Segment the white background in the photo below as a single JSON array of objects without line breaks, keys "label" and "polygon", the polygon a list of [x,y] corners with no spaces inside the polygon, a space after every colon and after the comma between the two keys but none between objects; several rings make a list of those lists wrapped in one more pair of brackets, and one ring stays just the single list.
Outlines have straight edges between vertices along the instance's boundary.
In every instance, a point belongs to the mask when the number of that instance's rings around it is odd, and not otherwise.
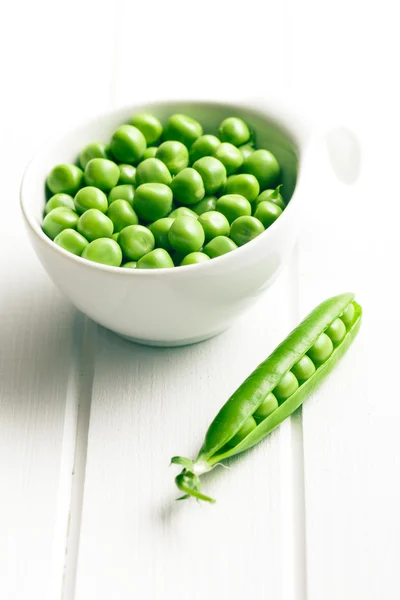
[{"label": "white background", "polygon": [[[257,600],[397,600],[399,596],[400,483],[398,349],[399,330],[398,251],[400,207],[398,190],[399,152],[398,22],[393,0],[375,4],[353,0],[264,2],[180,1],[161,2],[15,1],[1,8],[0,27],[1,92],[0,131],[1,196],[0,247],[0,591],[1,600],[105,600],[185,598],[238,599],[250,594]],[[23,170],[32,153],[48,139],[106,109],[143,100],[177,97],[238,100],[278,96],[318,118],[344,121],[358,133],[363,147],[363,169],[358,184],[348,188],[335,181],[320,143],[314,143],[304,202],[299,243],[291,265],[257,306],[224,335],[196,346],[171,350],[138,348],[85,320],[51,284],[29,246],[19,212],[18,189]],[[351,289],[366,311],[361,334],[336,373],[305,405],[301,411],[250,454],[210,476],[205,488],[219,499],[215,506],[174,503],[173,470],[167,466],[171,454],[194,455],[210,420],[223,401],[309,309],[326,296]]]}]

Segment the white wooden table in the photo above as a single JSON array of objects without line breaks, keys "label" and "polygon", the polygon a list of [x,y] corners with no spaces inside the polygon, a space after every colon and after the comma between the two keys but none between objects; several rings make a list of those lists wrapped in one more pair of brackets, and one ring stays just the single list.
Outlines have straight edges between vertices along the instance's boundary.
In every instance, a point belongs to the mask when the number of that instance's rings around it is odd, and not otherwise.
[{"label": "white wooden table", "polygon": [[[395,600],[399,598],[400,411],[398,375],[399,304],[398,263],[400,205],[397,188],[400,90],[395,85],[399,47],[396,22],[388,0],[379,6],[386,20],[377,27],[375,13],[359,1],[247,2],[245,6],[207,0],[195,6],[182,0],[149,3],[115,2],[27,2],[15,0],[0,19],[0,46],[2,85],[0,120],[2,201],[0,235],[0,599],[4,600],[108,600],[186,598],[239,599],[250,595],[257,600]],[[328,113],[344,114],[360,135],[364,152],[361,180],[351,188],[336,183],[321,146],[315,143],[298,248],[289,267],[258,305],[225,334],[199,345],[174,350],[137,347],[89,322],[62,297],[48,279],[29,246],[19,213],[18,186],[27,159],[46,139],[105,109],[147,98],[183,97],[216,98],[266,97],[275,91]],[[174,502],[173,469],[167,466],[172,454],[194,455],[211,418],[235,388],[311,307],[329,295],[351,289],[355,291],[366,312],[359,337],[336,373],[294,416],[255,450],[209,478],[207,488],[219,501],[214,507]]]}]

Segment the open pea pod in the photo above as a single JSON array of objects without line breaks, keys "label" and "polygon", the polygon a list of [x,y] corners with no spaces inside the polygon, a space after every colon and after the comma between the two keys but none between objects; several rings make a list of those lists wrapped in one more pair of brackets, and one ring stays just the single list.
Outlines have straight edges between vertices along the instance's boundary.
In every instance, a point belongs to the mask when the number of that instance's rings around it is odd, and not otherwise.
[{"label": "open pea pod", "polygon": [[331,298],[320,304],[304,320],[240,386],[221,409],[207,431],[203,445],[195,461],[176,456],[171,461],[184,467],[176,479],[177,486],[187,497],[191,496],[210,502],[214,500],[200,493],[200,475],[210,470],[218,463],[225,459],[247,450],[262,440],[283,421],[294,412],[329,373],[351,344],[358,331],[361,321],[362,309],[354,300],[354,294],[346,293]]}]

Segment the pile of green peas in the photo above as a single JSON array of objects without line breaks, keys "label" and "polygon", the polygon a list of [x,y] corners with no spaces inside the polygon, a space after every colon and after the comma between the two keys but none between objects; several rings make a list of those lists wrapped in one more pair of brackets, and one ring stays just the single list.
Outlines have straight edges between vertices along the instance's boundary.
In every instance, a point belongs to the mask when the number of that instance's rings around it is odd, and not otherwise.
[{"label": "pile of green peas", "polygon": [[107,265],[132,269],[166,268],[201,263],[232,251],[257,237],[280,216],[286,205],[281,193],[281,169],[274,155],[266,149],[255,149],[255,135],[241,118],[233,117],[224,118],[218,129],[218,135],[204,134],[202,124],[185,114],[173,114],[164,125],[153,114],[141,113],[133,116],[129,123],[121,125],[113,134],[109,143],[92,142],[81,150],[77,164],[68,163],[55,166],[47,177],[46,184],[49,199],[46,204],[42,231],[61,248],[85,259]]}]

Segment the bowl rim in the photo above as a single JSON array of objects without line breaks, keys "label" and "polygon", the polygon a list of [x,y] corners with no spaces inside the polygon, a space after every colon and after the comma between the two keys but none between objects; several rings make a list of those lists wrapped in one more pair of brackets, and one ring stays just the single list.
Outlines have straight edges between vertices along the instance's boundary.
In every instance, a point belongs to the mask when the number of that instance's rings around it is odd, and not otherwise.
[{"label": "bowl rim", "polygon": [[[76,125],[69,131],[61,135],[55,136],[40,147],[31,158],[26,167],[20,184],[20,206],[26,225],[42,244],[46,245],[53,251],[85,268],[117,274],[124,277],[146,277],[175,276],[180,276],[197,271],[208,269],[209,271],[235,259],[231,256],[242,257],[247,253],[253,252],[265,237],[274,233],[278,234],[278,230],[282,228],[294,210],[293,201],[297,202],[297,192],[302,176],[302,144],[295,129],[288,126],[284,111],[275,105],[262,101],[265,108],[261,108],[259,103],[203,100],[181,98],[177,99],[156,101],[144,101],[137,104],[127,104],[101,113]],[[121,266],[117,267],[103,264],[88,260],[69,252],[56,244],[43,231],[27,207],[26,202],[29,192],[27,180],[36,163],[46,151],[62,143],[66,139],[95,124],[101,119],[129,111],[148,110],[152,107],[160,106],[165,107],[172,106],[178,105],[202,105],[212,107],[226,107],[233,110],[249,110],[262,118],[268,117],[273,120],[294,144],[297,152],[297,180],[291,199],[278,219],[261,234],[249,242],[239,247],[233,251],[204,262],[176,267],[153,269],[125,269]]]}]

